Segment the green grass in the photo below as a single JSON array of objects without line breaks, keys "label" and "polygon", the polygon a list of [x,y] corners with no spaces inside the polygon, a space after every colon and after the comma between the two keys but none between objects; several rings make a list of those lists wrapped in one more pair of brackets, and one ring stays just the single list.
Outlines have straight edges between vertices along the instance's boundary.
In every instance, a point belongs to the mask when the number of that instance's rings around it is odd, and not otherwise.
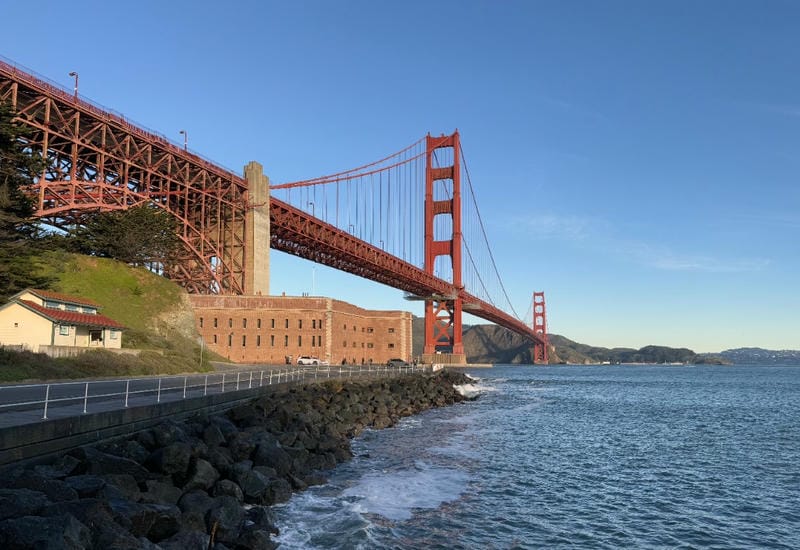
[{"label": "green grass", "polygon": [[101,305],[100,313],[121,323],[127,328],[123,333],[123,347],[142,350],[138,356],[95,350],[70,358],[53,359],[45,355],[0,349],[0,381],[71,379],[89,377],[128,376],[193,372],[206,372],[212,369],[208,361],[222,359],[206,349],[200,366],[200,345],[193,335],[193,319],[183,328],[170,325],[159,316],[182,310],[182,289],[174,283],[143,268],[134,268],[117,261],[57,251],[51,251],[41,255],[37,261],[43,273],[55,279],[50,290],[86,298]]}]

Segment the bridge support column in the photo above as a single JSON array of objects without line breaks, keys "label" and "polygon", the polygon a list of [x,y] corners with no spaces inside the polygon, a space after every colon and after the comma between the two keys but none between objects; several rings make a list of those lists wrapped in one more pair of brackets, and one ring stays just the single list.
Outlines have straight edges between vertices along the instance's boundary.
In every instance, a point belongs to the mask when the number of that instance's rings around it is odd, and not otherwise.
[{"label": "bridge support column", "polygon": [[245,219],[245,264],[244,293],[250,295],[269,295],[270,269],[270,202],[269,179],[264,175],[262,164],[252,161],[244,167],[244,176],[248,186],[248,207]]},{"label": "bridge support column", "polygon": [[[466,363],[462,340],[462,298],[457,294],[463,289],[462,276],[462,238],[461,215],[460,160],[460,135],[456,132],[450,136],[432,137],[427,135],[425,199],[425,272],[434,276],[436,258],[440,256],[450,257],[455,295],[428,299],[425,303],[425,339],[423,351],[423,361],[430,362]],[[450,217],[452,234],[444,240],[437,240],[434,223],[436,216]],[[438,361],[436,356],[446,357],[447,361]]]}]

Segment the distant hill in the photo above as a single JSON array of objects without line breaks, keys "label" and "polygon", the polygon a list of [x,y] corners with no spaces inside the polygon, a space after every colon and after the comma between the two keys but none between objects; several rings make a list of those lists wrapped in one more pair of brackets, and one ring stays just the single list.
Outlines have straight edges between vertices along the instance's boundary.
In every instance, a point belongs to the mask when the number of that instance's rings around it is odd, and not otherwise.
[{"label": "distant hill", "polygon": [[[556,334],[550,334],[549,339],[551,346],[549,357],[551,363],[588,364],[605,363],[728,363],[725,359],[710,355],[706,356],[699,356],[689,349],[658,346],[647,346],[638,350],[630,348],[610,348],[596,347],[578,343]],[[531,347],[529,341],[517,334],[495,325],[473,325],[464,327],[463,342],[468,361],[474,363],[532,364]],[[415,356],[421,354],[424,335],[424,318],[413,318],[413,352]]]},{"label": "distant hill", "polygon": [[761,348],[738,348],[722,351],[719,355],[735,364],[770,365],[800,365],[800,350],[769,350]]}]

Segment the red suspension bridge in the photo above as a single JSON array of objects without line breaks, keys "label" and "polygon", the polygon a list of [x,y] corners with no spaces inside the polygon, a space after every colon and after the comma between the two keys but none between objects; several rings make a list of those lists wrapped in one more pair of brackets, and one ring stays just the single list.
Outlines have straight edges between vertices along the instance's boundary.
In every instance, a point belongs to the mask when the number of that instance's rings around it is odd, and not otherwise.
[{"label": "red suspension bridge", "polygon": [[407,298],[425,300],[425,356],[442,351],[463,358],[462,313],[467,312],[530,338],[536,362],[547,362],[546,314],[543,293],[535,293],[531,304],[533,321],[530,326],[516,314],[500,277],[488,240],[457,132],[448,136],[426,137],[399,152],[365,166],[324,177],[270,186],[257,163],[247,165],[244,178],[101,106],[0,59],[0,101],[9,103],[27,129],[26,144],[30,151],[47,159],[46,168],[31,192],[35,196],[38,216],[51,226],[74,226],[96,211],[119,210],[146,203],[165,209],[179,220],[183,253],[164,266],[164,274],[194,293],[268,294],[269,247],[406,291]]}]

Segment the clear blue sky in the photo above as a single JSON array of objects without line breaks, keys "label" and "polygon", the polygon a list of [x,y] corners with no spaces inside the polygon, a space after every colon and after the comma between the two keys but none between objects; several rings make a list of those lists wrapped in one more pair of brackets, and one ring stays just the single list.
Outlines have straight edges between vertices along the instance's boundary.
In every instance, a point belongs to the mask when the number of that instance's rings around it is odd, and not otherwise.
[{"label": "clear blue sky", "polygon": [[[550,331],[590,345],[638,347],[653,343],[710,352],[738,346],[800,349],[800,3],[792,1],[430,1],[209,2],[205,1],[59,2],[44,0],[33,8],[22,2],[4,2],[0,54],[70,88],[69,71],[80,72],[80,93],[182,143],[179,129],[187,129],[190,148],[237,171],[250,159],[261,161],[274,183],[298,180],[358,166],[398,150],[428,133],[449,133],[458,127],[495,256],[517,311],[526,311],[533,290],[546,291]],[[420,305],[402,300],[402,293],[273,252],[272,292],[311,292],[313,274],[315,293],[343,298],[365,307],[406,309],[421,315]]]}]

